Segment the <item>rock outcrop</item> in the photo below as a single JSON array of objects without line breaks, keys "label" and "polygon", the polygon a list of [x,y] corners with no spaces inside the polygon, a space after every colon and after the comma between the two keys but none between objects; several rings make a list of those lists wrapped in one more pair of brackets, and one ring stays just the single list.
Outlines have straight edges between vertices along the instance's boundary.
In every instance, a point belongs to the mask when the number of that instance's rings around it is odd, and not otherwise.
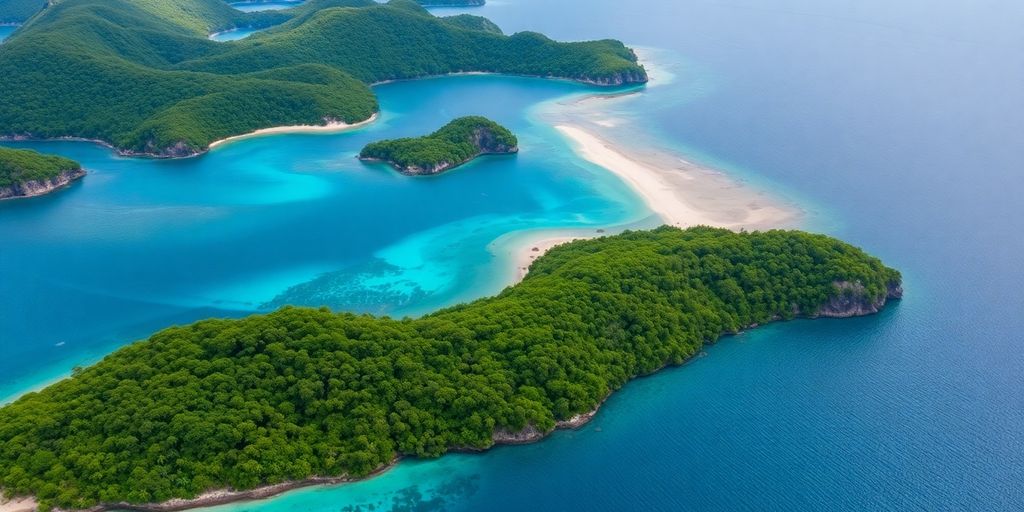
[{"label": "rock outcrop", "polygon": [[828,300],[813,317],[844,318],[874,314],[879,312],[889,299],[900,299],[904,293],[900,282],[888,282],[886,294],[879,297],[870,297],[862,283],[858,282],[839,281],[834,283],[840,292]]},{"label": "rock outcrop", "polygon": [[81,169],[65,170],[53,178],[42,180],[34,180],[17,183],[6,187],[0,187],[0,200],[5,199],[21,198],[37,196],[45,194],[67,185],[75,180],[85,176],[86,172]]}]

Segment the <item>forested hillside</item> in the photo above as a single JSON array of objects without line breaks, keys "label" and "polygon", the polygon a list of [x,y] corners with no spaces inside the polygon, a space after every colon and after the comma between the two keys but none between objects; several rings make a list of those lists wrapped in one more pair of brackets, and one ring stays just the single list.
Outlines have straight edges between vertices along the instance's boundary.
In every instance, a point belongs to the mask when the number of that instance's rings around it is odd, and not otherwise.
[{"label": "forested hillside", "polygon": [[110,355],[93,367],[0,409],[0,487],[16,494],[35,494],[45,506],[86,507],[102,502],[153,502],[229,486],[238,489],[318,475],[365,475],[401,454],[433,458],[454,447],[491,447],[495,432],[533,427],[546,432],[559,420],[594,409],[607,395],[633,378],[685,360],[722,335],[779,318],[871,312],[899,293],[900,274],[858,249],[829,237],[798,232],[735,233],[712,228],[662,228],[564,245],[537,260],[525,280],[499,295],[418,318],[401,320],[293,307],[240,320],[209,320],[165,330]]},{"label": "forested hillside", "polygon": [[[479,71],[567,78],[607,85],[646,82],[646,74],[631,51],[617,41],[558,43],[532,32],[506,36],[489,21],[471,16],[438,19],[411,0],[393,0],[384,6],[369,0],[313,0],[287,11],[242,13],[219,0],[60,0],[37,16],[0,50],[0,135],[43,137],[73,136],[105,140],[127,153],[185,157],[203,151],[215,140],[273,126],[363,121],[379,108],[369,83],[462,71]],[[208,40],[207,34],[235,27],[264,27],[278,26],[240,41],[221,43]]]}]

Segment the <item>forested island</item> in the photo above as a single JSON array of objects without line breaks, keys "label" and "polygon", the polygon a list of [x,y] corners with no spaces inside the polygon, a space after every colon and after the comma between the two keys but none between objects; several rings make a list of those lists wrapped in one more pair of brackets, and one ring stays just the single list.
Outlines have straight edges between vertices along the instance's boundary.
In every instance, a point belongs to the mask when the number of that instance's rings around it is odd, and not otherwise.
[{"label": "forested island", "polygon": [[36,196],[51,192],[80,178],[86,174],[78,162],[58,156],[42,154],[32,150],[15,149],[0,147],[0,200]]},{"label": "forested island", "polygon": [[716,228],[663,228],[564,244],[535,261],[524,281],[498,295],[410,320],[291,307],[238,320],[210,320],[168,329],[114,352],[97,364],[0,409],[0,487],[12,495],[34,495],[44,507],[85,508],[101,504],[143,504],[196,496],[214,489],[285,488],[330,477],[355,478],[368,475],[403,456],[436,457],[450,450],[484,450],[496,443],[533,441],[559,426],[576,426],[586,420],[608,395],[634,378],[683,362],[720,337],[776,319],[871,314],[902,293],[899,273],[857,248],[829,237],[793,231],[733,232]]},{"label": "forested island", "polygon": [[405,175],[431,175],[441,173],[464,164],[482,155],[513,154],[518,152],[518,141],[515,135],[506,128],[486,118],[477,116],[469,116],[456,119],[430,135],[420,137],[378,141],[367,145],[360,153],[359,158],[368,161],[384,161]]},{"label": "forested island", "polygon": [[[561,43],[529,31],[508,36],[488,20],[473,16],[435,17],[413,0],[394,0],[382,5],[370,0],[312,0],[284,11],[240,12],[220,0],[65,0],[52,3],[29,19],[0,53],[0,136],[28,138],[75,137],[100,140],[119,149],[124,154],[163,157],[191,156],[205,151],[212,142],[269,127],[363,122],[379,110],[371,83],[461,72],[486,72],[569,79],[599,85],[646,83],[647,76],[632,50],[613,40]],[[223,43],[208,40],[208,34],[238,27],[271,28],[239,41]]]}]

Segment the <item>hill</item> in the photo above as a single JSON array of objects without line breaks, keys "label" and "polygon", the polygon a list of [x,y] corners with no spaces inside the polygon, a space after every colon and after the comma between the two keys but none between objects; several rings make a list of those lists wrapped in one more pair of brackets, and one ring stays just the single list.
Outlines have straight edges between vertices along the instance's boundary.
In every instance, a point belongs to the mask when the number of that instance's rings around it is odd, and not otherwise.
[{"label": "hill", "polygon": [[[268,127],[363,121],[379,109],[369,85],[379,81],[469,71],[566,78],[604,86],[646,82],[646,74],[630,50],[615,40],[559,44],[539,34],[524,33],[507,36],[487,20],[470,16],[437,18],[411,0],[393,0],[385,5],[368,0],[313,0],[286,11],[246,13],[235,10],[220,0],[60,0],[33,18],[0,51],[0,135],[38,137],[75,136],[106,141],[125,153],[158,156],[190,156],[204,151],[214,141]],[[220,43],[206,39],[209,33],[235,27],[277,25],[240,41]]]}]

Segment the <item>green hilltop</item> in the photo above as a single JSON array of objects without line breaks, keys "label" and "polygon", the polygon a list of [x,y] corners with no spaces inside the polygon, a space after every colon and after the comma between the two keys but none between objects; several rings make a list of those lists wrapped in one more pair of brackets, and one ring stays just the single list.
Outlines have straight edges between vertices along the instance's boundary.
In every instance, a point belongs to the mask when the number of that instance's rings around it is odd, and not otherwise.
[{"label": "green hilltop", "polygon": [[411,175],[426,174],[436,174],[459,166],[483,154],[508,154],[518,152],[518,141],[515,135],[506,128],[486,118],[477,116],[469,116],[456,119],[428,136],[379,141],[366,145],[358,157],[365,160],[379,160],[387,162],[403,173]]},{"label": "green hilltop", "polygon": [[57,177],[63,172],[80,170],[81,166],[77,161],[58,156],[42,154],[33,150],[15,149],[0,147],[0,188],[6,188],[32,181],[46,181]]},{"label": "green hilltop", "polygon": [[534,262],[525,280],[500,294],[415,319],[402,320],[294,307],[238,320],[209,320],[166,330],[119,350],[69,378],[0,409],[0,487],[13,495],[35,494],[43,506],[85,508],[101,503],[150,503],[225,488],[243,489],[318,476],[362,476],[390,463],[398,455],[436,457],[451,449],[485,449],[498,442],[539,438],[563,421],[594,410],[609,394],[632,379],[687,360],[722,335],[782,318],[870,314],[901,293],[899,273],[854,247],[825,236],[788,231],[737,233],[713,228],[665,228],[561,245]]},{"label": "green hilltop", "polygon": [[[340,121],[351,123],[368,119],[379,107],[370,83],[466,71],[566,78],[605,86],[646,82],[646,74],[631,50],[612,40],[560,44],[534,32],[506,36],[488,20],[472,16],[437,18],[411,0],[395,0],[383,5],[370,0],[313,0],[286,11],[243,13],[218,0],[55,0],[0,48],[0,135],[40,137],[74,136],[106,141],[126,153],[160,156],[188,156],[204,151],[213,141],[267,127]],[[240,41],[225,43],[210,41],[207,34],[232,27],[273,27]]]}]

